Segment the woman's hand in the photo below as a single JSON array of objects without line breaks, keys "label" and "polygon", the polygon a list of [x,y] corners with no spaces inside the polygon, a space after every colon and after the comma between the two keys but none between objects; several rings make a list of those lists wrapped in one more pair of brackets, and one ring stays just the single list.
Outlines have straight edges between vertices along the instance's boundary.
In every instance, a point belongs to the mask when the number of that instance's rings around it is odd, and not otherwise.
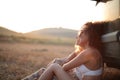
[{"label": "woman's hand", "polygon": [[65,62],[66,64],[66,58],[55,58],[53,61],[48,64],[48,66],[53,63],[56,63],[62,66]]},{"label": "woman's hand", "polygon": [[62,66],[64,64],[64,60],[59,58],[57,58],[53,60],[53,63],[56,63]]}]

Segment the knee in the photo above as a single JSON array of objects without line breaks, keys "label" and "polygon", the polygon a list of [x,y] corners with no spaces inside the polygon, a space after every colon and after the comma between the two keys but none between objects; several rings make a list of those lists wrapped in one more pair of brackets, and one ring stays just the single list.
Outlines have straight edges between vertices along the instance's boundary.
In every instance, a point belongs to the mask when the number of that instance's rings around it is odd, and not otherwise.
[{"label": "knee", "polygon": [[50,66],[51,68],[56,69],[60,68],[61,66],[60,65],[56,63],[52,63]]},{"label": "knee", "polygon": [[58,73],[58,71],[62,70],[62,68],[59,64],[55,63],[54,63],[50,65],[50,68],[54,74]]}]

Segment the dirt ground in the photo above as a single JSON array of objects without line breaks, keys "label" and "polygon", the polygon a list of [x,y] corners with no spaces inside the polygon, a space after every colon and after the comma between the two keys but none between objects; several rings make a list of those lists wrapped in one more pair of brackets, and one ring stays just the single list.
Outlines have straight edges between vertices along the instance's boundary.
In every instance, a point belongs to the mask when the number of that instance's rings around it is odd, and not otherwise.
[{"label": "dirt ground", "polygon": [[[47,64],[55,58],[60,57],[64,57],[70,54],[74,49],[74,47],[73,46],[53,45],[34,44],[20,43],[0,43],[0,80],[19,80],[28,75],[41,68],[42,67],[46,67]],[[103,80],[120,80],[120,70],[112,68],[105,68],[105,70],[103,76]]]}]

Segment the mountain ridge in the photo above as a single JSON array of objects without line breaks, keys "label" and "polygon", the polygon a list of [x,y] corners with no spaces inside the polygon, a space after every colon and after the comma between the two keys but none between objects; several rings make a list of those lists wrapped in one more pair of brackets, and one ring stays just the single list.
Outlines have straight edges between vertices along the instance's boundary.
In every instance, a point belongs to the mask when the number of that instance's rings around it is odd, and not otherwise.
[{"label": "mountain ridge", "polygon": [[22,34],[23,33],[19,33],[9,29],[5,28],[1,26],[0,27],[0,34],[3,35],[10,35],[8,36],[12,35],[21,36]]},{"label": "mountain ridge", "polygon": [[61,37],[62,39],[62,37],[66,38],[64,37],[69,38],[75,38],[76,34],[77,34],[77,30],[68,29],[64,28],[45,28],[43,29],[42,29],[34,31],[27,33],[25,33],[26,35],[39,36],[39,35],[44,36],[48,36],[57,37]]},{"label": "mountain ridge", "polygon": [[21,36],[30,37],[31,36],[32,37],[39,38],[43,36],[46,37],[44,36],[48,37],[52,37],[65,38],[75,38],[76,34],[77,34],[77,30],[68,29],[64,28],[46,28],[33,31],[26,33],[19,33],[8,29],[1,26],[0,27],[0,35],[7,35],[12,36],[10,35],[17,36]]}]

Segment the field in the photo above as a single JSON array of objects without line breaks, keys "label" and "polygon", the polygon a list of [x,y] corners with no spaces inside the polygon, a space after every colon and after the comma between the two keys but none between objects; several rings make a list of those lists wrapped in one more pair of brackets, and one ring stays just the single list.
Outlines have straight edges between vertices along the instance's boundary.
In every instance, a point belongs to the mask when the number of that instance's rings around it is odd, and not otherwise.
[{"label": "field", "polygon": [[[71,45],[56,45],[48,44],[50,45],[44,44],[22,43],[18,42],[14,43],[0,42],[0,80],[19,80],[24,77],[41,68],[42,67],[46,67],[47,64],[52,60],[57,57],[64,57],[68,55],[69,55],[70,52],[73,51],[74,47]],[[105,67],[105,70],[103,76],[103,80],[120,80],[120,70],[111,68]]]},{"label": "field", "polygon": [[42,67],[44,67],[52,60],[56,57],[64,57],[74,49],[70,46],[64,46],[58,45],[60,46],[52,45],[35,44],[16,43],[0,43],[0,80],[19,80],[29,74],[37,70]]}]

